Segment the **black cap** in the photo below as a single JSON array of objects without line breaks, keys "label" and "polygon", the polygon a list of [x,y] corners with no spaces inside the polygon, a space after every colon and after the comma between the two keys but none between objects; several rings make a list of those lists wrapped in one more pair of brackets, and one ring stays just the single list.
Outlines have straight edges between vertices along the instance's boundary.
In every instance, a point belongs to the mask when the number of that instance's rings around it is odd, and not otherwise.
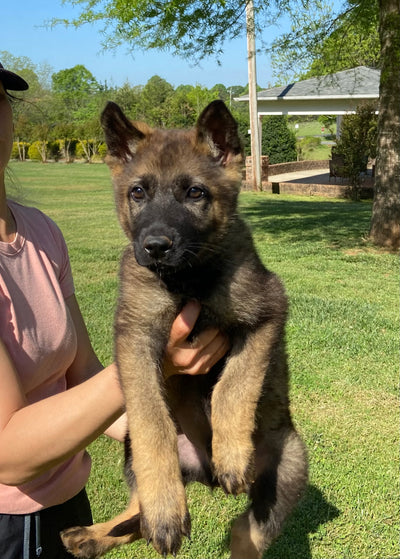
[{"label": "black cap", "polygon": [[10,71],[4,69],[3,65],[0,62],[0,80],[6,90],[19,91],[23,91],[28,89],[29,87],[28,83],[21,77],[14,73]]}]

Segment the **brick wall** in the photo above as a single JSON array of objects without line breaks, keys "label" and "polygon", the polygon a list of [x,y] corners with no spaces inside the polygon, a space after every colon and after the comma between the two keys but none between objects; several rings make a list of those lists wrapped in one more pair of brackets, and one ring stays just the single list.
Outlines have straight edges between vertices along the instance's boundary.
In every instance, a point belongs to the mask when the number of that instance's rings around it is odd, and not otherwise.
[{"label": "brick wall", "polygon": [[[262,182],[268,181],[269,177],[280,174],[312,169],[319,168],[329,169],[329,160],[309,160],[290,162],[270,165],[268,156],[261,156],[262,172]],[[245,179],[248,189],[252,184],[252,156],[246,157],[245,170]]]}]

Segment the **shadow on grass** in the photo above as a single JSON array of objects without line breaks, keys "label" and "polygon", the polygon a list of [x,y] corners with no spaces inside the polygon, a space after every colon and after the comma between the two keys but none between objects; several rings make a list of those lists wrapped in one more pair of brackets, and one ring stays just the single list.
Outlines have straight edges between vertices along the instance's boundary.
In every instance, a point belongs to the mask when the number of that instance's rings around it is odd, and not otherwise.
[{"label": "shadow on grass", "polygon": [[254,234],[269,234],[277,238],[281,237],[287,240],[306,242],[317,242],[322,241],[330,245],[336,246],[343,248],[365,244],[363,240],[369,229],[372,209],[370,202],[358,202],[327,200],[318,199],[311,201],[287,200],[277,199],[270,197],[254,196],[243,194],[241,198],[240,209],[243,216],[250,225]]},{"label": "shadow on grass", "polygon": [[340,515],[340,511],[334,506],[327,501],[321,492],[317,487],[310,485],[305,495],[286,524],[282,534],[263,556],[263,559],[311,559],[310,534],[315,534],[322,525],[332,520]]}]

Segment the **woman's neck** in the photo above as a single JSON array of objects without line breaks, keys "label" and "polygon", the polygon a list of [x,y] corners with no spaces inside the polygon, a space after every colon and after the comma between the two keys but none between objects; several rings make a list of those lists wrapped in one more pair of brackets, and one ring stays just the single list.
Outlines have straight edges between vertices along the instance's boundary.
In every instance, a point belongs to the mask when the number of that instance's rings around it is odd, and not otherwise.
[{"label": "woman's neck", "polygon": [[5,242],[11,243],[15,239],[16,231],[16,224],[13,216],[7,204],[4,182],[0,182],[0,241]]}]

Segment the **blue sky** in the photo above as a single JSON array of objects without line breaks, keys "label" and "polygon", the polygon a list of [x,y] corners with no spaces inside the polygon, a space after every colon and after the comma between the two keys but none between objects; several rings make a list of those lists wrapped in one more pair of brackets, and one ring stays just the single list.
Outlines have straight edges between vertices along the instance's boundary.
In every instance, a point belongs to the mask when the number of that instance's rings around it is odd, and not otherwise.
[{"label": "blue sky", "polygon": [[[222,83],[227,86],[234,85],[245,85],[247,80],[246,36],[226,45],[225,52],[221,59],[221,67],[212,58],[204,60],[199,67],[191,63],[163,52],[154,51],[138,52],[133,56],[127,52],[126,47],[121,47],[115,52],[102,52],[100,27],[86,25],[78,29],[59,26],[52,29],[45,28],[44,23],[54,17],[67,18],[78,13],[71,5],[62,5],[60,0],[19,0],[15,1],[2,0],[2,26],[0,48],[18,57],[26,56],[35,64],[47,63],[56,71],[82,64],[91,72],[98,81],[111,85],[120,86],[127,80],[133,85],[144,85],[152,75],[159,75],[176,87],[181,84],[202,85],[210,88],[217,83]],[[259,56],[257,60],[257,72],[260,85],[267,87],[272,77],[268,56]],[[277,34],[278,28],[269,28],[268,33]]]},{"label": "blue sky", "polygon": [[[155,51],[138,52],[133,55],[128,53],[125,46],[114,52],[103,52],[101,43],[100,27],[86,25],[78,29],[57,26],[52,29],[46,27],[44,23],[53,18],[71,18],[79,12],[70,5],[62,5],[61,0],[2,0],[2,24],[0,50],[5,50],[18,57],[26,56],[36,65],[48,63],[54,72],[82,64],[91,72],[98,81],[113,86],[121,86],[126,80],[132,85],[143,85],[154,75],[159,75],[176,87],[181,84],[201,85],[209,88],[219,82],[226,86],[235,85],[246,85],[248,81],[247,74],[246,36],[227,44],[219,66],[215,60],[211,58],[204,60],[199,67],[167,53]],[[263,87],[268,87],[273,79],[268,55],[257,55],[257,70],[258,84]],[[268,42],[286,29],[282,24],[265,29],[264,39]],[[336,4],[339,0],[331,0]]]}]

